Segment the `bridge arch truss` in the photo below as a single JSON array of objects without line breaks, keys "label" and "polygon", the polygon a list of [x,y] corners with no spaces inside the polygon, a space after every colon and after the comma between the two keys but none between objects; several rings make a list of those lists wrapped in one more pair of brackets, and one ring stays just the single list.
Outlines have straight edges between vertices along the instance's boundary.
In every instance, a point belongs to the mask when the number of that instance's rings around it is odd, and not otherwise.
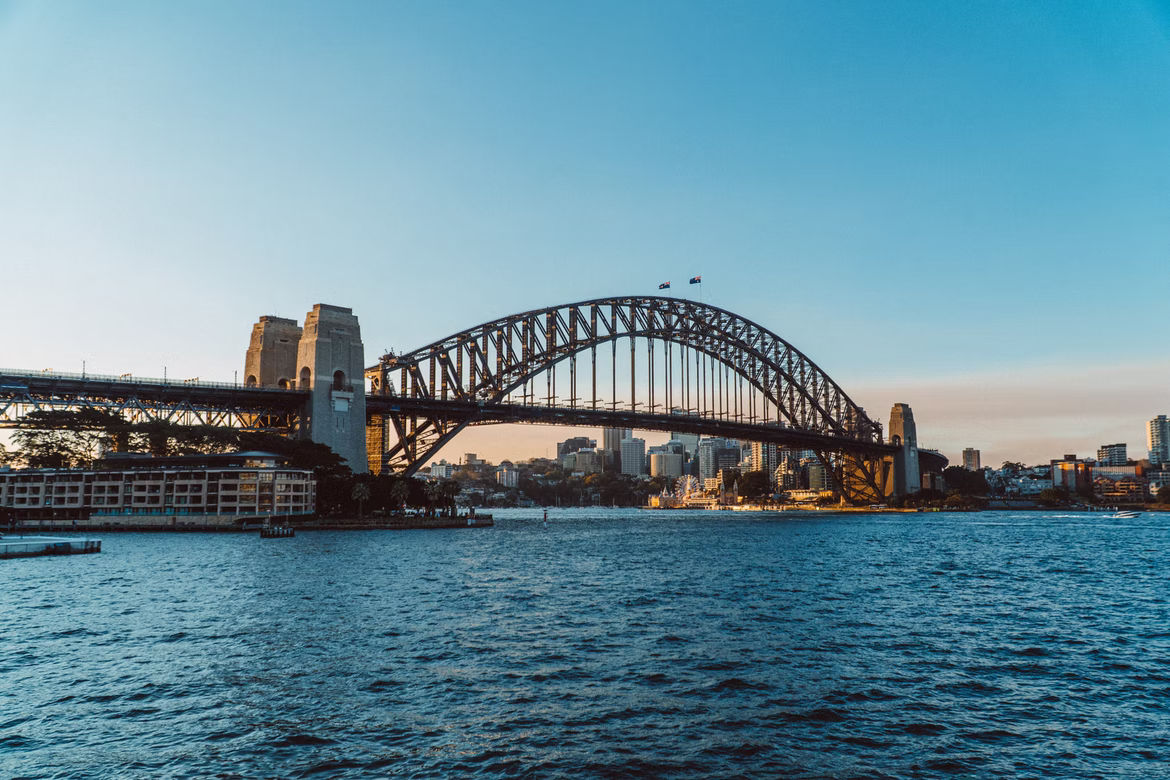
[{"label": "bridge arch truss", "polygon": [[708,433],[812,449],[832,471],[843,494],[853,502],[881,500],[880,458],[891,449],[883,443],[881,427],[809,358],[772,331],[727,310],[685,299],[650,296],[595,299],[529,311],[487,322],[405,354],[388,354],[366,372],[373,391],[366,404],[371,415],[371,458],[379,458],[381,468],[412,474],[468,425],[518,421],[604,425]]}]

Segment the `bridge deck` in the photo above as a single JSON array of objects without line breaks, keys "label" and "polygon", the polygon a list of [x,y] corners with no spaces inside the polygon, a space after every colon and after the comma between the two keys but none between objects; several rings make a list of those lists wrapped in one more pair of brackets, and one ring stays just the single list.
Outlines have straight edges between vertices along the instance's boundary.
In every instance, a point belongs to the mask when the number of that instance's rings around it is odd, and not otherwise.
[{"label": "bridge deck", "polygon": [[806,449],[850,452],[878,455],[894,452],[899,448],[892,445],[837,436],[818,434],[769,423],[621,409],[568,408],[512,404],[493,404],[406,398],[381,395],[367,395],[366,414],[382,414],[434,416],[467,421],[471,424],[524,423],[593,427],[607,427],[689,433],[777,444]]}]

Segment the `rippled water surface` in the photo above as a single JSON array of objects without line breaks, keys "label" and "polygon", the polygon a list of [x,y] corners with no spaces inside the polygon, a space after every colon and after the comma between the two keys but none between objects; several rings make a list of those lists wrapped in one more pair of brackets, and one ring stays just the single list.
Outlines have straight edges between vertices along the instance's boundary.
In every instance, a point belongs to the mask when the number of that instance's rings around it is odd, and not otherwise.
[{"label": "rippled water surface", "polygon": [[221,776],[225,777],[506,776],[564,777],[665,776],[1165,776],[1170,770],[1170,518],[1150,514],[1128,521],[1081,515],[1005,513],[861,516],[559,511],[545,530],[533,511],[497,512],[495,528],[392,532],[307,532],[283,541],[239,535],[105,534],[101,555],[0,561],[0,777]]}]

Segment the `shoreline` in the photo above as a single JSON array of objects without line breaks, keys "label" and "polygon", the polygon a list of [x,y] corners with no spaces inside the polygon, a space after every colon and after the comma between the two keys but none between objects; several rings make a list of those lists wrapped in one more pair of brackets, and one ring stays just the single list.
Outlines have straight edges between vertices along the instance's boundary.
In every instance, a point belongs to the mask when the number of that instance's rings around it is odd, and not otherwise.
[{"label": "shoreline", "polygon": [[[314,518],[298,521],[283,517],[276,518],[281,524],[291,526],[295,531],[341,530],[406,530],[491,527],[494,523],[492,515],[481,513],[448,517],[429,517],[401,514],[372,518],[341,517],[337,518]],[[83,526],[57,522],[28,521],[6,530],[0,528],[0,534],[11,536],[26,534],[59,533],[115,533],[130,532],[153,533],[195,533],[258,534],[261,526],[250,523],[246,526],[199,523],[172,524],[144,523],[88,523]]]}]

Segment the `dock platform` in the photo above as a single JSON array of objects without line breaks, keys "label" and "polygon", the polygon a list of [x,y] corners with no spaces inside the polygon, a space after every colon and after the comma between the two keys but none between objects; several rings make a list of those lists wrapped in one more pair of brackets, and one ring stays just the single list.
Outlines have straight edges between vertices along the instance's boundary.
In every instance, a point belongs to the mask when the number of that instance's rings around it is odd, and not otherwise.
[{"label": "dock platform", "polygon": [[101,551],[101,540],[84,538],[73,538],[38,536],[20,536],[6,535],[0,537],[0,559],[52,555],[66,555],[96,553]]}]

